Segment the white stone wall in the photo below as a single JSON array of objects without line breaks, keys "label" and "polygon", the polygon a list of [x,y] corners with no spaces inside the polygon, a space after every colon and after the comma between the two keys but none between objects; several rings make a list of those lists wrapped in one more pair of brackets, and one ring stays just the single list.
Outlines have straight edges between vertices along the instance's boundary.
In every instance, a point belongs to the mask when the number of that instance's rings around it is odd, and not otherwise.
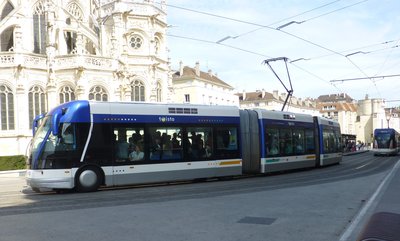
[{"label": "white stone wall", "polygon": [[[33,8],[38,1],[34,0],[21,1],[17,0],[11,0],[15,8],[14,16],[20,17],[6,17],[0,26],[0,33],[11,26],[15,26],[14,35],[14,48],[12,52],[0,52],[0,84],[4,84],[11,88],[14,96],[15,130],[0,130],[0,156],[8,155],[25,154],[28,143],[31,138],[31,125],[28,113],[29,108],[28,95],[29,90],[33,85],[38,85],[44,89],[47,95],[47,111],[59,104],[59,92],[62,87],[67,85],[74,89],[75,99],[88,99],[90,89],[95,86],[100,86],[105,89],[109,101],[131,101],[130,80],[141,80],[145,86],[145,101],[156,101],[156,92],[157,82],[161,83],[162,93],[161,101],[166,102],[170,100],[171,79],[167,53],[166,31],[167,25],[166,21],[165,2],[157,3],[150,1],[102,1],[103,6],[99,8],[90,0],[70,1],[57,0],[45,10],[49,13],[49,27],[47,33],[49,41],[46,54],[33,54]],[[76,48],[72,53],[68,54],[65,38],[65,31],[74,31],[78,33]],[[129,38],[133,33],[141,36],[143,40],[142,45],[139,49],[129,47]],[[90,39],[95,46],[96,56],[85,51],[85,39]],[[76,14],[83,19],[74,22],[75,17],[68,13],[70,4],[75,4]],[[94,23],[99,29],[99,36],[91,29],[90,22]],[[52,1],[42,0],[44,6]],[[4,7],[5,1],[1,1],[0,8]]]}]

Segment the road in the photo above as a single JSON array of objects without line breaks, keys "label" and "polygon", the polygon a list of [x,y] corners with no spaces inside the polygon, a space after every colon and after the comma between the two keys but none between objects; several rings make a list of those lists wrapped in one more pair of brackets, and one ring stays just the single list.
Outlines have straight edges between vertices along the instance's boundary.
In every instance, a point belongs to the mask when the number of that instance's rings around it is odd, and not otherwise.
[{"label": "road", "polygon": [[400,157],[374,157],[370,152],[351,156],[345,156],[341,164],[323,168],[313,169],[274,175],[240,178],[230,180],[150,186],[127,187],[116,189],[106,189],[93,193],[70,193],[62,194],[48,193],[38,194],[25,190],[23,178],[0,178],[0,241],[38,240],[42,241],[53,240],[119,240],[138,240],[142,241],[149,240],[177,241],[182,240],[247,240],[251,241],[280,240],[335,241],[341,238],[361,209],[375,192],[386,176],[397,162]]}]

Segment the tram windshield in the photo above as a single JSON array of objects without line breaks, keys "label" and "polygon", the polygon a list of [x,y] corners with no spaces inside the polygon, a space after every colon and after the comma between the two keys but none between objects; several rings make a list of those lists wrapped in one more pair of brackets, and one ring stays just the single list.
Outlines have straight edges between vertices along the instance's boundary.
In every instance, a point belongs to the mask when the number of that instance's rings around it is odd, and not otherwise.
[{"label": "tram windshield", "polygon": [[59,160],[61,155],[65,156],[67,151],[70,153],[76,149],[75,140],[76,140],[75,136],[74,125],[70,123],[61,123],[59,129],[55,132],[59,134],[54,134],[54,130],[51,129],[52,125],[52,120],[51,115],[43,119],[42,123],[37,130],[31,144],[31,162],[32,168],[53,168],[51,163],[55,160],[47,160],[58,157]]},{"label": "tram windshield", "polygon": [[46,138],[47,133],[48,133],[51,128],[51,118],[47,117],[45,117],[42,122],[41,124],[36,131],[32,141],[31,144],[31,158],[32,158],[36,159],[38,156],[38,152],[39,152],[43,142]]},{"label": "tram windshield", "polygon": [[390,142],[393,137],[393,135],[389,133],[380,133],[375,136],[375,138],[377,143],[377,147],[380,148],[389,148],[390,146]]}]

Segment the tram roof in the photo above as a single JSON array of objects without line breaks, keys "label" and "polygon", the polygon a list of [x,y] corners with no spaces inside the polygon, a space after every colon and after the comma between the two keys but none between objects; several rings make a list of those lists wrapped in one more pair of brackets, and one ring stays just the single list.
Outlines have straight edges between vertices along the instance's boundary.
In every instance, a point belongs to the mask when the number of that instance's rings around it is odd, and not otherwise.
[{"label": "tram roof", "polygon": [[292,121],[311,122],[313,122],[313,116],[308,114],[297,113],[291,112],[279,111],[260,109],[255,109],[258,113],[260,119],[282,120]]},{"label": "tram roof", "polygon": [[184,104],[180,104],[136,102],[103,102],[89,101],[90,108],[92,114],[124,114],[131,115],[135,114],[140,115],[187,115],[210,116],[239,116],[239,111],[238,107],[234,106],[204,105]]}]

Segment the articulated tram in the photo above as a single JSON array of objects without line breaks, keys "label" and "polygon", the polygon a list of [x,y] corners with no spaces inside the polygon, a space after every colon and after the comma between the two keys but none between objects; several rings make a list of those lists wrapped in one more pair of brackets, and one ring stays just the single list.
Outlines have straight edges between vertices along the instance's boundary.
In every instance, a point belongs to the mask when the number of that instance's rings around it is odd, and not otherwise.
[{"label": "articulated tram", "polygon": [[287,112],[252,109],[240,110],[236,107],[228,106],[212,106],[173,104],[97,102],[79,100],[66,103],[55,108],[45,115],[38,116],[33,123],[34,136],[30,145],[29,166],[26,176],[27,183],[35,191],[46,189],[60,190],[73,189],[84,192],[97,190],[101,186],[114,186],[198,179],[258,173],[265,173],[310,167],[316,167],[340,163],[342,156],[341,150],[340,129],[338,123],[324,118]]},{"label": "articulated tram", "polygon": [[395,129],[391,128],[381,128],[379,129],[375,129],[374,132],[374,139],[372,152],[373,152],[375,156],[380,155],[397,155],[400,149],[400,135]]}]

